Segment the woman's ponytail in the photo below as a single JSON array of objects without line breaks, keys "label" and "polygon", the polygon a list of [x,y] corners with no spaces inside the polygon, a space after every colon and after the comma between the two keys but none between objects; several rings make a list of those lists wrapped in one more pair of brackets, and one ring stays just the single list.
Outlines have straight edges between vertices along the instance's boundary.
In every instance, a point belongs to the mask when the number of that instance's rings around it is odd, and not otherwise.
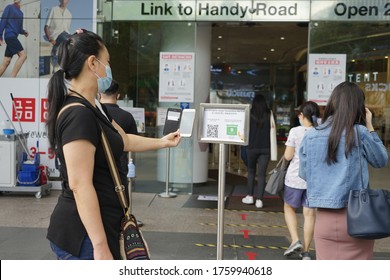
[{"label": "woman's ponytail", "polygon": [[312,122],[314,127],[317,127],[319,125],[318,122],[318,117],[316,115],[312,115]]},{"label": "woman's ponytail", "polygon": [[60,70],[56,71],[53,75],[49,81],[48,86],[48,114],[46,124],[48,135],[49,142],[51,147],[55,149],[55,130],[56,122],[58,114],[61,109],[65,99],[67,92],[67,88],[65,84],[65,74],[64,70],[60,69]]}]

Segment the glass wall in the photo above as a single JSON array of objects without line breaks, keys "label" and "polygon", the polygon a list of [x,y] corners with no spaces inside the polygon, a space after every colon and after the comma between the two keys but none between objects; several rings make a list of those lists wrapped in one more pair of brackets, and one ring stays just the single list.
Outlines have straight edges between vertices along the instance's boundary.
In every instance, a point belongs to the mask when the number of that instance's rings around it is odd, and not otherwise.
[{"label": "glass wall", "polygon": [[347,54],[347,68],[346,79],[359,85],[365,93],[366,97],[366,105],[373,113],[373,123],[376,130],[386,146],[390,149],[390,66],[388,57],[390,53],[390,24],[383,22],[333,22],[322,21],[318,22],[311,22],[309,27],[310,37],[309,47],[311,53],[322,53]]},{"label": "glass wall", "polygon": [[[195,36],[196,28],[195,24],[184,22],[108,22],[103,25],[103,35],[110,53],[110,62],[114,78],[119,82],[122,101],[119,105],[132,107],[145,108],[145,131],[144,136],[153,137],[162,137],[163,125],[158,121],[157,108],[180,107],[180,103],[159,103],[159,66],[160,52],[195,52]],[[137,179],[135,183],[135,190],[156,192],[165,191],[166,149],[158,151],[138,153],[135,157]],[[192,139],[182,139],[181,144],[176,149],[171,149],[170,182],[174,182],[173,187],[178,191],[192,193]],[[183,161],[180,165],[174,164],[178,161]],[[185,172],[186,176],[180,176]]]}]

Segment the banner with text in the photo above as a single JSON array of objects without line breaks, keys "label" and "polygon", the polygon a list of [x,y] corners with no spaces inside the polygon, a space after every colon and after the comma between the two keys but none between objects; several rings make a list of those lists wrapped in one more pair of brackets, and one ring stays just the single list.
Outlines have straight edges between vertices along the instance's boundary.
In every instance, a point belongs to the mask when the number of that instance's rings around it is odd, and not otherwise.
[{"label": "banner with text", "polygon": [[195,53],[167,52],[160,52],[160,64],[159,87],[159,102],[193,102],[194,98],[194,61]]},{"label": "banner with text", "polygon": [[[49,146],[45,124],[47,116],[48,105],[47,94],[47,87],[48,79],[21,78],[17,79],[11,78],[2,78],[1,87],[2,94],[1,101],[5,107],[6,113],[0,110],[0,120],[6,120],[8,115],[12,122],[18,133],[22,131],[29,134],[27,140],[27,148],[31,157],[38,153],[40,154],[41,165],[46,166],[51,176],[57,177],[60,173],[55,168],[54,159],[55,155],[53,150]],[[13,94],[15,106],[14,107],[10,94]]]},{"label": "banner with text", "polygon": [[325,106],[334,88],[339,84],[345,80],[346,72],[346,54],[309,54],[308,75],[308,99],[317,103],[318,105]]},{"label": "banner with text", "polygon": [[284,1],[262,1],[254,0],[226,1],[204,0],[200,1],[194,0],[181,0],[149,1],[145,0],[141,1],[126,1],[116,0],[113,4],[113,20],[163,21],[309,21],[310,17],[310,0]]}]

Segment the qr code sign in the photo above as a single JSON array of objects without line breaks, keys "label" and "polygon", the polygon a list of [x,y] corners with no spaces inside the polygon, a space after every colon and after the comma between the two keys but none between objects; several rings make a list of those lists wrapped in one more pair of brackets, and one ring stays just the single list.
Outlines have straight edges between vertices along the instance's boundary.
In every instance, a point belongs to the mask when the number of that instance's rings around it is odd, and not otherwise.
[{"label": "qr code sign", "polygon": [[219,126],[217,125],[207,125],[207,137],[210,138],[218,138],[218,130]]}]

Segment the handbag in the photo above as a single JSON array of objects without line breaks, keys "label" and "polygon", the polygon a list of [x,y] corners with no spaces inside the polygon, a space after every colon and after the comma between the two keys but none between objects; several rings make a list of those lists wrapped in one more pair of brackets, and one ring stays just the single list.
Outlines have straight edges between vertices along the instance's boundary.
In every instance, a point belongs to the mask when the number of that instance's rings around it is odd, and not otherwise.
[{"label": "handbag", "polygon": [[290,163],[290,161],[286,160],[284,156],[284,154],[279,161],[274,169],[269,172],[270,176],[267,182],[265,189],[268,193],[273,194],[273,195],[280,194],[284,188],[284,182],[288,167]]},{"label": "handbag", "polygon": [[360,159],[361,178],[363,189],[357,190],[350,190],[347,209],[347,225],[348,233],[351,237],[363,239],[380,239],[390,236],[390,195],[389,191],[380,189],[370,189],[369,186],[365,187],[363,186],[362,167],[360,151],[360,141],[358,129],[357,128],[358,148]]},{"label": "handbag", "polygon": [[119,174],[112,152],[111,148],[106,135],[102,128],[102,141],[106,157],[114,183],[116,192],[124,212],[124,217],[121,222],[119,240],[121,258],[124,260],[150,260],[149,250],[146,242],[138,226],[135,216],[131,214],[129,203],[125,194],[125,188],[121,183]]}]

